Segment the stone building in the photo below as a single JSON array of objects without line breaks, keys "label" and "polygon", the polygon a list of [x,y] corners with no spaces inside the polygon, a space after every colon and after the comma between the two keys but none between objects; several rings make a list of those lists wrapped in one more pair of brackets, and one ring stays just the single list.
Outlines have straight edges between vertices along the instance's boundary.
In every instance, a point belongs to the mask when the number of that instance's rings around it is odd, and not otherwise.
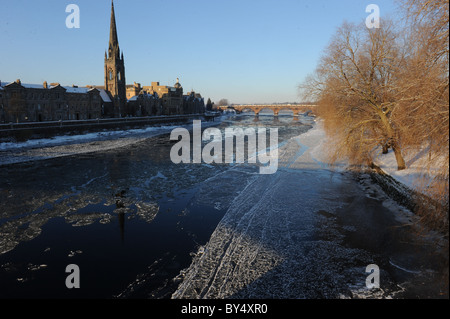
[{"label": "stone building", "polygon": [[11,83],[0,83],[1,100],[0,111],[0,122],[36,122],[47,121],[70,120],[92,119],[101,118],[105,102],[103,98],[106,93],[92,87],[86,87],[80,88],[76,86],[68,87],[64,87],[57,83],[52,83],[49,85],[46,81],[42,85],[30,84],[23,84],[19,79]]},{"label": "stone building", "polygon": [[141,84],[139,83],[134,82],[134,84],[132,85],[126,85],[126,97],[128,100],[140,94],[142,90]]},{"label": "stone building", "polygon": [[127,116],[147,116],[162,115],[161,100],[156,92],[146,91],[142,88],[140,83],[133,82],[135,83],[132,85],[127,85],[126,88],[128,102],[127,107]]},{"label": "stone building", "polygon": [[134,96],[128,100],[127,109],[127,116],[152,116],[161,115],[162,111],[161,107],[160,100],[156,93],[152,95],[145,92],[141,92],[140,94]]},{"label": "stone building", "polygon": [[161,106],[161,115],[169,115],[182,114],[183,96],[183,89],[177,78],[177,83],[173,87],[160,85],[160,82],[152,82],[151,86],[145,86],[141,89],[148,94],[152,95],[157,94],[160,100],[159,102]]},{"label": "stone building", "polygon": [[183,113],[186,114],[197,114],[204,113],[206,109],[204,101],[204,99],[200,94],[193,91],[188,93],[188,94],[183,96]]}]

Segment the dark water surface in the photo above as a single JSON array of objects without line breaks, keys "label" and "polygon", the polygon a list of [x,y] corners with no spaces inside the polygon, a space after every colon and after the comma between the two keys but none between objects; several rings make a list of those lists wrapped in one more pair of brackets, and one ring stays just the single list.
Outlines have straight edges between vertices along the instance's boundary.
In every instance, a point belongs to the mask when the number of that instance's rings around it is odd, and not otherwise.
[{"label": "dark water surface", "polygon": [[[206,243],[230,204],[257,171],[257,167],[246,165],[238,166],[219,164],[173,164],[170,160],[170,150],[173,145],[167,134],[113,150],[6,166],[0,168],[0,298],[114,298],[168,298],[177,287],[176,276],[191,264],[193,252]],[[245,116],[224,121],[219,127],[278,127],[280,143],[311,128],[310,119],[260,117],[259,121]],[[80,267],[80,289],[67,289],[65,281],[68,274],[65,270],[70,263]]]}]

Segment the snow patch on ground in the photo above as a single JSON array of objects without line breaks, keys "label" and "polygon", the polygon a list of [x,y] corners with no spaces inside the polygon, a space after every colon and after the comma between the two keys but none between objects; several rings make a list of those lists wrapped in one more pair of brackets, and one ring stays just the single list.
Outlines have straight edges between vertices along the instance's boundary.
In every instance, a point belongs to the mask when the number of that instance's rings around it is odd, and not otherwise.
[{"label": "snow patch on ground", "polygon": [[384,172],[392,177],[399,182],[405,185],[412,190],[419,190],[426,193],[426,187],[439,173],[439,159],[434,158],[431,162],[426,148],[425,149],[413,152],[405,152],[404,156],[407,168],[399,171],[397,168],[397,164],[394,152],[390,148],[388,154],[382,154],[380,149],[379,154],[374,161],[375,164],[381,168]]}]

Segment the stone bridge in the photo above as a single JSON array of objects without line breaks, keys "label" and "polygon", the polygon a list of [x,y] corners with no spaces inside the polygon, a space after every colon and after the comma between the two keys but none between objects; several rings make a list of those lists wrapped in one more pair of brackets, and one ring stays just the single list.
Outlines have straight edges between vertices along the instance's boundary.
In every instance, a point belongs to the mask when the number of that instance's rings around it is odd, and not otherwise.
[{"label": "stone bridge", "polygon": [[254,112],[255,116],[258,116],[261,111],[265,109],[269,109],[273,111],[274,116],[278,116],[279,112],[282,110],[289,110],[293,111],[295,117],[300,113],[312,112],[313,114],[317,105],[305,104],[242,104],[238,105],[234,104],[229,106],[220,106],[219,109],[223,110],[232,109],[239,113],[240,113],[246,110],[250,110]]}]

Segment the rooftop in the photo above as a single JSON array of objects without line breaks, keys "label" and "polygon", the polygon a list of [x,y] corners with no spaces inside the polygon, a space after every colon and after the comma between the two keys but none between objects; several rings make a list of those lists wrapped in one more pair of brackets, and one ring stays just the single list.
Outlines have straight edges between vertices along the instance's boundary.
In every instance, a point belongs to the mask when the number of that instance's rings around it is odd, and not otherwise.
[{"label": "rooftop", "polygon": [[[70,86],[60,86],[65,89],[67,93],[85,94],[94,89],[98,90],[103,101],[106,102],[112,102],[108,94],[104,88],[97,87],[93,86],[80,87],[74,85]],[[15,81],[16,82],[0,82],[0,90],[4,90],[6,86],[13,83],[17,83],[26,88],[33,89],[45,89],[44,83],[42,84],[32,84],[19,82]],[[53,83],[46,88],[52,89],[61,85],[58,83]]]}]

